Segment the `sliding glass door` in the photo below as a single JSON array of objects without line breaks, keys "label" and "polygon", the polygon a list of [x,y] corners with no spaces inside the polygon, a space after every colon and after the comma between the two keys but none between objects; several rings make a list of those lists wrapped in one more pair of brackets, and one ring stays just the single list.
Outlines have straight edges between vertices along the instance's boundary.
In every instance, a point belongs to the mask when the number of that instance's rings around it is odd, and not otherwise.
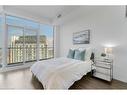
[{"label": "sliding glass door", "polygon": [[8,35],[8,41],[7,56],[7,64],[10,65],[8,64],[22,63],[23,62],[23,58],[24,52],[23,53],[24,47],[24,39],[23,32],[23,28],[19,27],[13,26],[8,25],[7,29]]},{"label": "sliding glass door", "polygon": [[7,63],[8,65],[13,64],[26,63],[24,62],[28,63],[26,62],[36,61],[37,59],[36,54],[37,56],[37,33],[39,29],[39,24],[32,21],[26,19],[20,18],[13,16],[6,16],[7,30],[8,38],[7,36],[8,40],[8,46],[7,50],[8,48],[7,55]]},{"label": "sliding glass door", "polygon": [[37,30],[27,29],[25,29],[24,34],[24,41],[25,45],[24,43],[25,58],[25,62],[27,62],[36,61],[37,59]]},{"label": "sliding glass door", "polygon": [[8,33],[8,46],[7,59],[7,63],[10,64],[20,63],[27,62],[36,61],[37,59],[36,55],[37,53],[37,31],[35,30],[29,29],[25,29],[21,27],[13,26],[8,25],[8,29],[7,27]]},{"label": "sliding glass door", "polygon": [[40,38],[39,41],[41,42],[39,44],[40,48],[39,52],[40,54],[40,58],[39,56],[40,60],[45,59],[53,58],[54,56],[54,37],[53,26],[47,25],[45,25],[41,24],[40,27],[40,34],[39,32],[40,36],[39,34]]},{"label": "sliding glass door", "polygon": [[[24,64],[30,62],[36,61],[39,60],[43,60],[51,58],[55,57],[54,56],[54,37],[53,26],[49,25],[42,24],[25,19],[13,16],[7,15],[5,15],[5,21],[4,26],[6,26],[7,27],[3,27],[3,29],[4,31],[1,30],[2,28],[1,28],[0,29],[0,35],[1,35],[0,40],[1,40],[0,47],[0,64],[2,63],[2,59],[4,60],[4,58],[6,59],[3,63],[2,65],[9,65],[13,66],[15,64]],[[4,37],[5,41],[2,40],[2,38],[3,32],[5,36]],[[1,27],[1,18],[0,16],[0,28]],[[2,51],[2,49],[3,45],[5,47]],[[3,57],[2,55],[3,52]],[[4,16],[3,17],[4,19]],[[3,44],[2,43],[3,41]],[[0,66],[1,67],[1,64]]]}]

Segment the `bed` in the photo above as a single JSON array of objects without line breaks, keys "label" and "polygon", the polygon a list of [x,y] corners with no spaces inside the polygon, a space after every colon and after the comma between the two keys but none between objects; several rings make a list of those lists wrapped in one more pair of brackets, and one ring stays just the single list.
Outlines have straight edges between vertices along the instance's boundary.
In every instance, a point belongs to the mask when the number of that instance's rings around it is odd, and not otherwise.
[{"label": "bed", "polygon": [[85,75],[92,70],[91,69],[92,60],[84,60],[86,61],[77,60],[69,58],[63,57],[59,57],[61,58],[56,58],[48,60],[40,61],[35,63],[35,65],[34,63],[30,69],[33,74],[42,84],[45,90],[46,89],[67,89],[71,86],[72,86],[74,82],[79,80]]}]

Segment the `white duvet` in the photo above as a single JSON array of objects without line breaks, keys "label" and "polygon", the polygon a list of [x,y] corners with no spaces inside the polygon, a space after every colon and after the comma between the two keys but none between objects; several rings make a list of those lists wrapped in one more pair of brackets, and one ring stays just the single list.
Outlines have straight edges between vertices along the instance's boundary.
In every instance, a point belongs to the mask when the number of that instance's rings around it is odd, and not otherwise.
[{"label": "white duvet", "polygon": [[91,65],[92,61],[90,60],[86,61],[82,61],[73,59],[65,58],[56,58],[58,59],[53,59],[41,61],[35,63],[31,68],[32,73],[35,75],[42,84],[45,90],[46,89],[67,89],[76,81],[80,79],[89,72],[90,72],[91,68]]}]

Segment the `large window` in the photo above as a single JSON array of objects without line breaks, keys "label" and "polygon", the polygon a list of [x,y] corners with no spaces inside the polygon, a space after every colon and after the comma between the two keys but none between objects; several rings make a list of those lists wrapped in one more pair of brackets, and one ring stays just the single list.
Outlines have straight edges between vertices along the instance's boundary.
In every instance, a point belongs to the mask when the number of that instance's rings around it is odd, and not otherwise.
[{"label": "large window", "polygon": [[[6,55],[7,65],[31,62],[32,61],[37,61],[37,59],[41,59],[39,60],[53,58],[54,56],[54,46],[53,42],[54,36],[53,30],[53,26],[41,24],[25,19],[20,18],[12,16],[6,16],[7,34],[6,36],[8,40],[7,41],[7,53]],[[0,42],[0,61],[1,63],[2,55],[2,45]],[[0,29],[0,36],[2,31]],[[1,37],[0,40],[2,41]]]},{"label": "large window", "polygon": [[7,58],[7,64],[11,64],[27,62],[36,61],[37,59],[36,55],[37,53],[37,33],[39,29],[39,24],[32,21],[16,17],[10,16],[6,16],[7,24],[8,43]]},{"label": "large window", "polygon": [[25,29],[24,36],[24,41],[25,45],[24,43],[25,57],[25,62],[36,61],[37,59],[37,31],[29,29]]},{"label": "large window", "polygon": [[39,43],[40,49],[40,53],[39,51],[40,55],[40,59],[46,59],[54,57],[54,46],[53,48],[54,44],[53,42],[54,36],[53,38],[54,32],[53,31],[53,27],[49,25],[40,25],[40,45]]},{"label": "large window", "polygon": [[23,49],[24,51],[23,46],[23,38],[22,40],[23,36],[23,28],[11,26],[9,26],[7,27],[8,33],[8,38],[7,36],[8,40],[8,44],[7,55],[7,63],[10,64],[21,62],[23,62],[23,56],[24,54]]}]

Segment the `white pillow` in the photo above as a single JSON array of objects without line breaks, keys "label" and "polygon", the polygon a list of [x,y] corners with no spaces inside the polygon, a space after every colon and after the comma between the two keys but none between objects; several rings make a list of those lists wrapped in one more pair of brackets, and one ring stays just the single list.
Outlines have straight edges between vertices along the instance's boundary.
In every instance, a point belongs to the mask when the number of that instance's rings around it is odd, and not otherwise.
[{"label": "white pillow", "polygon": [[90,60],[91,55],[92,53],[92,49],[90,48],[86,48],[85,56],[85,60]]}]

